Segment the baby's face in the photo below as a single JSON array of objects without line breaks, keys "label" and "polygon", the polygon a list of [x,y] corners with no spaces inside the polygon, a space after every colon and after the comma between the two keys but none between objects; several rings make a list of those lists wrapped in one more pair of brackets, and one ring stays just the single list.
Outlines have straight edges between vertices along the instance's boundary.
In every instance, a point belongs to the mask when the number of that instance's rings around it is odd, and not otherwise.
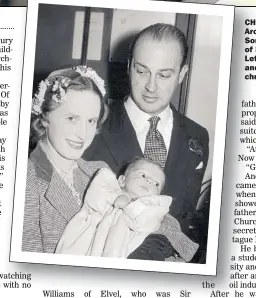
[{"label": "baby's face", "polygon": [[132,199],[144,196],[151,195],[159,195],[164,185],[165,181],[165,177],[164,173],[161,168],[157,165],[148,161],[140,160],[136,162],[129,168],[124,176],[120,176],[119,179],[120,186],[129,193]]}]

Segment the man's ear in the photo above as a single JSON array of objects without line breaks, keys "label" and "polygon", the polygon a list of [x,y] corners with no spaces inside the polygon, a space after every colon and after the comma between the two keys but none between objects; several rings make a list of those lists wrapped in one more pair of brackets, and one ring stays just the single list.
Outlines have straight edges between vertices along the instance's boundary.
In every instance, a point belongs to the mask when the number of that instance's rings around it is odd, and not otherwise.
[{"label": "man's ear", "polygon": [[179,84],[182,83],[183,80],[188,71],[188,65],[184,65],[180,71],[179,76]]},{"label": "man's ear", "polygon": [[124,187],[125,185],[125,176],[124,175],[120,175],[118,179],[118,182],[120,187]]}]

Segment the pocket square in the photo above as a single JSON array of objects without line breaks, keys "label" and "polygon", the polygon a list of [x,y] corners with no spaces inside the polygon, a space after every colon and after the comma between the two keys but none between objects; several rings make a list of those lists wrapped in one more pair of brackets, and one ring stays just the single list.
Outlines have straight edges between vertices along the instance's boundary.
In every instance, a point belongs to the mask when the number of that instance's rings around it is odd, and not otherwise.
[{"label": "pocket square", "polygon": [[202,168],[203,166],[203,161],[201,161],[196,168],[196,170],[198,170]]}]

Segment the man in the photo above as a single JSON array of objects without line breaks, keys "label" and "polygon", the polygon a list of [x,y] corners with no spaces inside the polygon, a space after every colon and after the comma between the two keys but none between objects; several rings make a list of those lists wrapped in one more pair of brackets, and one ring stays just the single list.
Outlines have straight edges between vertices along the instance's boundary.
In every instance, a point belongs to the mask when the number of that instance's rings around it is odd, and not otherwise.
[{"label": "man", "polygon": [[170,103],[177,86],[182,82],[188,70],[186,62],[188,47],[183,33],[177,27],[167,24],[155,24],[146,28],[139,33],[131,46],[128,67],[130,82],[130,93],[125,100],[116,100],[110,110],[110,114],[101,131],[82,157],[88,160],[102,160],[108,163],[114,172],[118,171],[125,161],[131,160],[135,156],[144,156],[158,161],[164,169],[166,177],[166,183],[162,193],[174,197],[170,210],[171,215],[177,218],[182,228],[183,232],[189,234],[189,228],[199,195],[202,181],[208,160],[208,133],[206,129],[184,116],[178,113]]}]

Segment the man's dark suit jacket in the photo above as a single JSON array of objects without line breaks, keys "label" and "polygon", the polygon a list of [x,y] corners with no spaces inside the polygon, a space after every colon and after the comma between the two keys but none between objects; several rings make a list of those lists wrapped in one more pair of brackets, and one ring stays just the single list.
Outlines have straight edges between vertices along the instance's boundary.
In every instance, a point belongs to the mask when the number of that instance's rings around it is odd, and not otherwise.
[{"label": "man's dark suit jacket", "polygon": [[[170,214],[174,216],[179,222],[184,233],[188,234],[188,229],[196,206],[200,191],[202,181],[207,164],[209,151],[208,146],[208,134],[207,130],[188,118],[180,114],[172,107],[173,115],[173,127],[169,151],[165,167],[166,182],[162,193],[173,197],[173,201],[170,210]],[[117,101],[110,109],[110,113],[100,132],[95,138],[91,146],[87,149],[82,157],[86,160],[98,160],[105,161],[116,174],[124,164],[135,156],[144,157],[137,139],[135,131],[126,112],[123,101]]]}]

